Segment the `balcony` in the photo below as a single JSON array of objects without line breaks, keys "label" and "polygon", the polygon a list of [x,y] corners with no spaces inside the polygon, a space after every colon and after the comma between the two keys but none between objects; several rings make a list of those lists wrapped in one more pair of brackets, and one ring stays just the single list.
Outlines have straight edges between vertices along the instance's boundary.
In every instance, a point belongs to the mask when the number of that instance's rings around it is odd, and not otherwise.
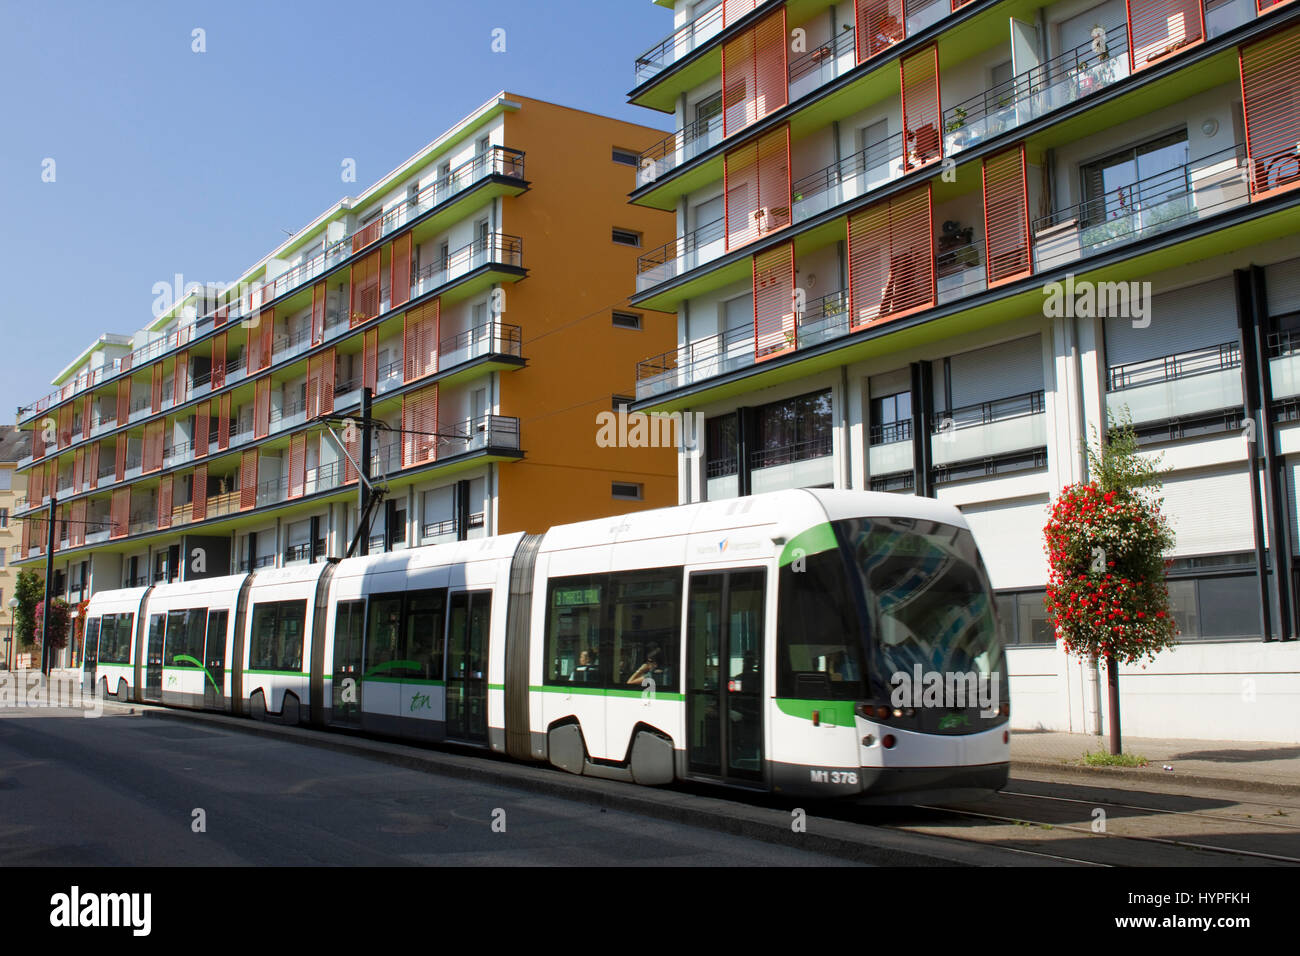
[{"label": "balcony", "polygon": [[416,274],[412,292],[412,299],[421,296],[486,266],[503,266],[522,270],[522,238],[499,233],[492,233],[479,238],[449,254],[442,262],[432,263],[420,269]]},{"label": "balcony", "polygon": [[1289,398],[1300,395],[1300,334],[1290,332],[1270,333],[1268,340],[1270,373],[1272,394],[1275,399]]},{"label": "balcony", "polygon": [[719,144],[723,138],[723,115],[719,113],[714,116],[698,120],[672,134],[640,155],[638,166],[637,183],[638,187],[657,181],[661,177]]},{"label": "balcony", "polygon": [[792,224],[807,220],[843,203],[856,199],[877,188],[901,177],[908,171],[904,161],[903,137],[901,132],[871,144],[831,165],[799,178],[792,183]]},{"label": "balcony", "polygon": [[1117,83],[1130,75],[1127,25],[1122,23],[1106,31],[1104,39],[1081,44],[1000,84],[944,110],[945,155],[953,155],[1011,130]]},{"label": "balcony", "polygon": [[438,364],[440,369],[447,369],[489,356],[509,356],[522,359],[522,331],[519,326],[496,322],[488,322],[441,340],[439,344]]},{"label": "balcony", "polygon": [[994,458],[1013,452],[1045,446],[1047,433],[1044,390],[1039,390],[996,400],[972,404],[937,413],[931,423],[931,446],[933,463],[938,468],[954,463]]},{"label": "balcony", "polygon": [[1035,270],[1040,271],[1056,268],[1117,246],[1121,246],[1249,203],[1249,167],[1243,145],[1239,144],[1058,211],[1033,222]]},{"label": "balcony", "polygon": [[835,479],[831,435],[825,435],[777,447],[758,449],[751,453],[750,458],[752,492],[756,494],[795,487],[805,487],[833,483]]},{"label": "balcony", "polygon": [[680,60],[720,33],[722,29],[724,2],[719,4],[699,17],[676,30],[669,36],[639,56],[635,62],[635,83],[639,86]]},{"label": "balcony", "polygon": [[1240,373],[1241,357],[1236,341],[1114,367],[1108,373],[1107,410],[1118,418],[1121,408],[1126,406],[1134,424],[1162,421],[1242,406],[1243,398]]},{"label": "balcony", "polygon": [[637,292],[642,292],[654,286],[683,274],[720,256],[725,252],[725,218],[718,218],[638,258],[636,284]]},{"label": "balcony", "polygon": [[873,424],[870,429],[867,453],[868,470],[872,476],[876,476],[911,471],[914,466],[914,457],[912,437],[912,422],[907,419],[893,422]]}]

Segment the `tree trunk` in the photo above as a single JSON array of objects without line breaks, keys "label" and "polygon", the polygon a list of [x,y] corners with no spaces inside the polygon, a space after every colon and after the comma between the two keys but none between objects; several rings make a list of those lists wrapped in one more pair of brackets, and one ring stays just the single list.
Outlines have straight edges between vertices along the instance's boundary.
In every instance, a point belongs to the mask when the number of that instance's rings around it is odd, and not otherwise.
[{"label": "tree trunk", "polygon": [[1113,654],[1108,654],[1107,660],[1108,707],[1110,722],[1110,754],[1115,755],[1122,754],[1118,664]]}]

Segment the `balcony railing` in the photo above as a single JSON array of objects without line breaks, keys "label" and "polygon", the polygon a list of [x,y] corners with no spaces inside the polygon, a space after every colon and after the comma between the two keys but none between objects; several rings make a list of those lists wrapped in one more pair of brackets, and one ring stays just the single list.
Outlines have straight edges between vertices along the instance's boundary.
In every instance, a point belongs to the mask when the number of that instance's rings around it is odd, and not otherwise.
[{"label": "balcony railing", "polygon": [[428,264],[416,273],[412,297],[417,297],[482,267],[491,264],[522,268],[522,238],[501,233],[492,233],[481,237],[449,254],[442,261]]},{"label": "balcony railing", "polygon": [[1241,367],[1241,355],[1238,343],[1234,341],[1213,346],[1173,354],[1113,367],[1108,370],[1108,391],[1115,391],[1183,378],[1204,373],[1221,371]]},{"label": "balcony railing", "polygon": [[931,418],[930,428],[932,435],[942,435],[946,432],[981,426],[1029,415],[1045,413],[1045,391],[1041,389],[999,399],[971,404],[935,413]]},{"label": "balcony railing", "polygon": [[670,135],[640,155],[638,164],[637,187],[647,185],[715,146],[723,140],[723,116],[720,112],[710,117],[700,118]]},{"label": "balcony railing", "polygon": [[640,85],[687,55],[704,43],[721,32],[723,15],[724,0],[699,17],[679,28],[665,39],[639,56],[635,63],[636,84]]},{"label": "balcony railing", "polygon": [[903,137],[900,132],[873,143],[833,164],[799,178],[792,183],[792,223],[802,222],[842,203],[850,201],[903,176],[906,171],[904,164]]},{"label": "balcony railing", "polygon": [[912,422],[908,419],[893,422],[872,424],[869,433],[869,444],[873,446],[908,441],[912,438]]},{"label": "balcony railing", "polygon": [[753,451],[750,455],[751,469],[757,469],[778,466],[832,455],[832,437],[829,433],[812,438]]},{"label": "balcony railing", "polygon": [[949,155],[967,149],[1112,85],[1129,76],[1127,24],[1121,23],[1106,31],[1104,40],[1086,42],[944,110],[945,152]]},{"label": "balcony railing", "polygon": [[637,291],[640,292],[692,269],[722,255],[725,250],[725,218],[718,218],[638,258],[637,263],[638,274],[636,279]]},{"label": "balcony railing", "polygon": [[792,102],[833,80],[856,67],[856,35],[853,26],[846,24],[837,35],[819,46],[791,57],[788,68],[788,98]]},{"label": "balcony railing", "polygon": [[1248,203],[1249,166],[1243,146],[1239,144],[1132,183],[1035,220],[1033,227],[1034,258],[1037,271],[1061,266],[1086,256],[1151,236]]},{"label": "balcony railing", "polygon": [[186,346],[195,338],[213,328],[218,311],[225,311],[228,324],[259,312],[266,303],[314,279],[353,254],[354,237],[377,231],[379,239],[491,175],[501,175],[522,180],[524,176],[524,152],[497,145],[455,168],[388,213],[328,246],[319,253],[282,274],[253,288],[235,302],[183,323],[175,330],[94,371],[82,375],[23,409],[20,414],[35,415],[124,371]]}]

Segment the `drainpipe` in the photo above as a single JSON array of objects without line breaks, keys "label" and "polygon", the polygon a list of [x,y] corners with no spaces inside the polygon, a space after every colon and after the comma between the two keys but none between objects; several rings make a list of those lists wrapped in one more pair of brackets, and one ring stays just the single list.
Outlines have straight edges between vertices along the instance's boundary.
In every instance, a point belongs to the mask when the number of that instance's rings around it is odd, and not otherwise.
[{"label": "drainpipe", "polygon": [[848,372],[847,365],[842,365],[840,369],[840,392],[841,396],[839,421],[841,454],[840,459],[840,487],[847,490],[852,488],[852,478],[851,463],[852,457],[851,430],[848,413],[849,395]]}]

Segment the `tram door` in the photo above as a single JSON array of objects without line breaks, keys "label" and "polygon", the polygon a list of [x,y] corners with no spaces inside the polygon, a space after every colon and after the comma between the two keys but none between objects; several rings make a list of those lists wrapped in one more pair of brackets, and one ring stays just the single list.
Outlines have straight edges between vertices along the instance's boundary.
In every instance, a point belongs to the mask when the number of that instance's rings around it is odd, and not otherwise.
[{"label": "tram door", "polygon": [[204,681],[204,707],[211,709],[224,709],[225,704],[224,689],[224,668],[228,630],[229,612],[225,610],[209,612],[204,657],[205,676]]},{"label": "tram door", "polygon": [[448,618],[446,687],[446,731],[449,738],[477,742],[487,742],[487,657],[492,594],[490,590],[453,592],[450,596],[450,611]]},{"label": "tram door", "polygon": [[361,720],[362,671],[363,651],[362,644],[365,610],[365,601],[339,602],[337,607],[334,636],[331,722],[336,725],[359,727]]},{"label": "tram door", "polygon": [[97,675],[97,659],[101,619],[96,617],[88,620],[85,627],[83,667],[84,671],[83,687],[91,690],[97,695],[99,691],[96,681]]},{"label": "tram door", "polygon": [[162,672],[165,630],[165,615],[151,615],[147,640],[145,680],[143,696],[146,700],[161,700],[162,684]]},{"label": "tram door", "polygon": [[688,763],[690,772],[740,783],[763,780],[763,662],[766,570],[762,569],[741,569],[721,572],[693,573],[689,580],[687,635],[688,672],[687,677]]}]

